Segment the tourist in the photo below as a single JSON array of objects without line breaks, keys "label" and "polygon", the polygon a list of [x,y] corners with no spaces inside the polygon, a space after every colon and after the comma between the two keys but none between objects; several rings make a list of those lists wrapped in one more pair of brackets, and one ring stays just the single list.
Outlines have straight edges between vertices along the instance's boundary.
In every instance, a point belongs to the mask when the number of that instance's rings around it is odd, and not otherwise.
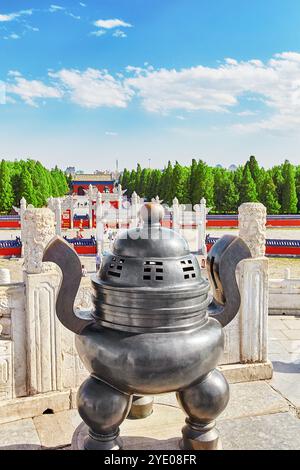
[{"label": "tourist", "polygon": [[98,272],[100,268],[102,259],[101,258],[101,254],[99,253],[97,253],[96,258],[96,271]]},{"label": "tourist", "polygon": [[84,265],[80,266],[82,267],[82,276],[85,277],[87,276],[87,270]]}]

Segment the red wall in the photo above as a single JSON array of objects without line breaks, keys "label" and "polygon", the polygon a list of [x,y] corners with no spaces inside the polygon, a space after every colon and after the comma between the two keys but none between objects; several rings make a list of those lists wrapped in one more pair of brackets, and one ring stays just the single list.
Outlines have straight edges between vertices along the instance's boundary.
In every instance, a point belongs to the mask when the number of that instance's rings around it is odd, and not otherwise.
[{"label": "red wall", "polygon": [[16,247],[14,248],[10,247],[8,248],[0,248],[0,257],[10,257],[12,256],[21,257],[21,247]]},{"label": "red wall", "polygon": [[107,188],[108,187],[110,191],[111,192],[112,192],[114,187],[114,183],[113,181],[109,182],[94,182],[90,181],[92,182],[73,182],[72,184],[72,188],[74,193],[78,194],[78,190],[81,186],[84,190],[88,190],[90,185],[97,187],[99,192],[103,193],[106,187]]},{"label": "red wall", "polygon": [[14,219],[16,220],[1,220],[0,218],[0,228],[7,228],[20,229],[21,227],[20,220]]}]

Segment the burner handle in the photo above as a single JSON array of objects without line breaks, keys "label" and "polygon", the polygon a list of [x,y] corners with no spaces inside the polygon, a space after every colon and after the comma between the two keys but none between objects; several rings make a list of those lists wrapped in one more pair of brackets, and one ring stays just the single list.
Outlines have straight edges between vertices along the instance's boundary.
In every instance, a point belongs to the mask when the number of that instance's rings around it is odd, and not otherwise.
[{"label": "burner handle", "polygon": [[236,279],[236,269],[239,262],[244,259],[251,258],[251,253],[245,242],[239,237],[231,235],[225,235],[216,242],[208,253],[207,262],[207,266],[209,279],[213,288],[213,299],[208,308],[209,315],[219,321],[223,327],[230,323],[234,318],[238,312],[241,300],[239,290]]},{"label": "burner handle", "polygon": [[45,248],[43,258],[43,262],[52,262],[59,266],[62,272],[62,280],[59,289],[56,304],[56,314],[61,323],[68,329],[77,334],[80,334],[88,326],[94,323],[93,317],[90,312],[82,314],[80,313],[74,312],[74,303],[82,277],[82,269],[80,260],[74,249],[62,238],[56,235]]}]

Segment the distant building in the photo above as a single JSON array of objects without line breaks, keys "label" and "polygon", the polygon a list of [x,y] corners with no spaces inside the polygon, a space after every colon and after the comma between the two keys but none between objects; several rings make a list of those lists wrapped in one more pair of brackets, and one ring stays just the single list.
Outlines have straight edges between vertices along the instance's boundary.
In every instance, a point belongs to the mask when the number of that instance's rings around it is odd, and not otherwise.
[{"label": "distant building", "polygon": [[80,196],[86,195],[84,191],[88,189],[90,185],[97,187],[99,192],[103,193],[104,192],[112,192],[115,184],[115,179],[113,174],[108,172],[102,173],[99,172],[98,174],[80,174],[76,173],[72,179],[72,192]]},{"label": "distant building", "polygon": [[232,164],[231,164],[228,169],[230,169],[228,170],[233,172],[236,171],[237,167],[236,165]]},{"label": "distant building", "polygon": [[73,175],[72,176],[76,173],[76,171],[75,167],[67,167],[65,171],[65,174],[69,175]]}]

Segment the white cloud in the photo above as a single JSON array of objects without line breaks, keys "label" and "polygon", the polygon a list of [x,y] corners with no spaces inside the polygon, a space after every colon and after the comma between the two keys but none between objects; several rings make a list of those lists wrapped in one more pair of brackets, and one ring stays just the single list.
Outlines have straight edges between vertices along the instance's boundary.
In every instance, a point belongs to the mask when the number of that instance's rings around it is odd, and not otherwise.
[{"label": "white cloud", "polygon": [[107,131],[106,130],[105,135],[110,136],[117,136],[118,134],[118,133],[111,131]]},{"label": "white cloud", "polygon": [[74,19],[79,20],[82,18],[80,16],[76,15],[72,14],[74,13],[69,13],[69,12],[66,14]]},{"label": "white cloud", "polygon": [[53,4],[55,5],[50,5],[49,12],[54,13],[56,12],[65,10],[65,7],[64,7],[57,5]]},{"label": "white cloud", "polygon": [[105,29],[110,29],[118,27],[132,27],[132,25],[123,21],[124,20],[116,19],[109,19],[105,20],[101,19],[94,22],[94,25]]},{"label": "white cloud", "polygon": [[92,35],[99,37],[106,34],[106,31],[102,29],[103,30],[94,31],[89,34]]},{"label": "white cloud", "polygon": [[[132,97],[136,96],[146,111],[164,114],[172,114],[180,120],[186,116],[184,112],[207,111],[221,113],[230,113],[230,122],[232,127],[232,116],[240,119],[240,123],[233,126],[237,132],[278,131],[298,130],[300,125],[300,52],[285,52],[273,56],[270,60],[264,63],[256,59],[247,61],[238,61],[230,58],[214,67],[197,66],[178,70],[174,69],[155,69],[149,65],[145,67],[134,67],[129,64],[126,68],[126,77],[119,73],[112,76],[108,71],[89,68],[84,71],[73,69],[64,69],[57,72],[49,71],[52,82],[51,86],[37,80],[28,81],[15,71],[10,72],[11,81],[8,85],[8,92],[19,96],[29,104],[36,104],[37,98],[66,98],[85,108],[112,107],[126,108]],[[103,34],[103,29],[90,34]],[[251,100],[251,110],[247,109],[247,104]],[[245,116],[250,117],[243,123]]]},{"label": "white cloud", "polygon": [[24,25],[27,30],[35,32],[39,32],[41,30],[37,27],[34,27],[30,25],[26,24]]},{"label": "white cloud", "polygon": [[19,71],[11,70],[8,72],[8,76],[16,77],[20,77],[21,75],[21,73]]},{"label": "white cloud", "polygon": [[127,33],[126,35],[122,30],[117,30],[112,34],[114,37],[125,38],[127,37]]},{"label": "white cloud", "polygon": [[89,108],[108,107],[116,107],[125,108],[133,93],[132,90],[128,89],[122,82],[117,80],[105,70],[98,70],[90,68],[82,72],[74,69],[70,70],[64,69],[56,73],[48,73],[51,77],[59,81],[63,88],[66,94],[70,97],[71,101],[83,107]]},{"label": "white cloud", "polygon": [[246,111],[238,112],[237,115],[243,117],[253,116],[257,114],[256,112],[248,110],[244,110]]},{"label": "white cloud", "polygon": [[16,40],[21,38],[20,37],[19,35],[15,33],[11,33],[9,36],[9,38]]},{"label": "white cloud", "polygon": [[27,9],[29,10],[21,10],[21,11],[8,14],[0,14],[0,22],[9,22],[14,20],[22,16],[27,15],[32,15],[33,11],[32,9]]},{"label": "white cloud", "polygon": [[6,90],[7,94],[15,95],[19,97],[26,103],[32,106],[37,106],[37,99],[54,98],[59,98],[62,96],[61,91],[57,88],[50,86],[45,85],[43,82],[36,80],[31,81],[23,78],[18,72],[14,71],[9,74],[14,77],[14,81],[6,83]]},{"label": "white cloud", "polygon": [[[281,54],[277,54],[265,64],[258,60],[243,61],[239,62],[233,59],[226,59],[224,64],[214,67],[205,67],[201,65],[194,67],[179,70],[173,69],[159,69],[155,70],[127,67],[127,71],[133,75],[124,82],[134,89],[140,98],[145,109],[151,112],[157,112],[167,114],[175,110],[195,111],[200,110],[219,112],[232,112],[241,99],[256,99],[261,110],[262,105],[272,113],[271,117],[260,121],[256,121],[252,126],[254,130],[280,128],[284,123],[284,127],[295,128],[300,120],[300,53],[292,52],[286,52]],[[251,124],[239,125],[239,129],[251,129]]]},{"label": "white cloud", "polygon": [[86,7],[87,5],[85,3],[81,2],[79,2],[79,5],[82,7]]},{"label": "white cloud", "polygon": [[6,104],[7,100],[6,93],[6,88],[4,82],[0,81],[0,105],[5,104]]}]

